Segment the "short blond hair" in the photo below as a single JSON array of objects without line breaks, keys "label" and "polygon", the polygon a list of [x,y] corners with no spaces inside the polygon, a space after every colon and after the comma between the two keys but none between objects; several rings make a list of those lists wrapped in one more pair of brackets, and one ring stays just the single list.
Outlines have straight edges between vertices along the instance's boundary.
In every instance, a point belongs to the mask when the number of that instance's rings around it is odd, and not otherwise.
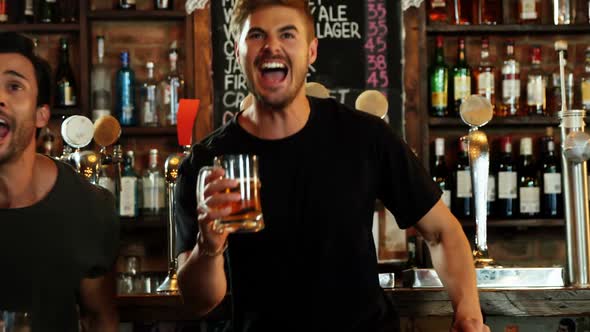
[{"label": "short blond hair", "polygon": [[314,19],[309,6],[308,0],[237,0],[234,6],[230,24],[230,29],[235,41],[238,41],[243,27],[246,20],[253,12],[261,8],[268,6],[276,5],[290,7],[300,11],[304,15],[308,32],[308,41],[315,39],[315,32]]}]

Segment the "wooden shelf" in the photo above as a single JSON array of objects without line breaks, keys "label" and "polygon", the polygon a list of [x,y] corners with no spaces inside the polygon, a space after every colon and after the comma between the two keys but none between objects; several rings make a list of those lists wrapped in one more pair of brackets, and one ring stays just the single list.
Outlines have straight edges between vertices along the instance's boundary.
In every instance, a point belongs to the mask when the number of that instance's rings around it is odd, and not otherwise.
[{"label": "wooden shelf", "polygon": [[122,127],[122,135],[127,137],[132,136],[174,136],[177,134],[176,127]]},{"label": "wooden shelf", "polygon": [[[505,126],[537,126],[558,125],[560,121],[557,117],[539,116],[522,116],[520,117],[495,117],[484,127]],[[430,127],[444,127],[465,126],[467,129],[467,125],[463,123],[461,119],[457,117],[429,117],[429,123]]]},{"label": "wooden shelf", "polygon": [[[553,218],[541,219],[492,219],[494,218],[488,220],[487,224],[488,228],[515,227],[519,228],[522,227],[561,227],[565,225],[565,221],[562,219]],[[461,220],[462,227],[475,227],[475,222],[472,220]]]},{"label": "wooden shelf", "polygon": [[469,34],[473,35],[486,34],[585,34],[590,33],[590,24],[558,25],[530,25],[508,24],[502,25],[430,25],[426,27],[427,34]]},{"label": "wooden shelf", "polygon": [[28,32],[51,33],[78,32],[80,31],[80,25],[76,23],[72,24],[54,23],[47,23],[45,24],[42,23],[38,24],[0,24],[0,30],[4,32]]},{"label": "wooden shelf", "polygon": [[120,220],[121,229],[125,231],[143,230],[152,229],[164,229],[167,225],[167,215],[163,215],[159,216],[150,216],[128,217],[121,217]]},{"label": "wooden shelf", "polygon": [[98,10],[88,12],[88,18],[91,20],[131,20],[135,21],[154,20],[184,20],[187,16],[186,12],[182,11],[158,10],[128,10],[130,11],[122,10]]}]

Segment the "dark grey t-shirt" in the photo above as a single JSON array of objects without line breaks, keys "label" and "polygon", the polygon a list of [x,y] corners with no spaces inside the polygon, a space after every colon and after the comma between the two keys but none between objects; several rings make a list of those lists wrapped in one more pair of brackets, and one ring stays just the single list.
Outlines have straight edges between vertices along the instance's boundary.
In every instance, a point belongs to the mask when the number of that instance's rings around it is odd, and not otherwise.
[{"label": "dark grey t-shirt", "polygon": [[0,296],[0,310],[27,312],[31,314],[33,327],[33,331],[77,331],[78,319],[76,304],[78,300],[80,282],[82,278],[97,277],[107,272],[114,264],[119,249],[119,226],[114,199],[111,193],[88,182],[66,164],[56,161],[58,172],[56,183],[50,192],[39,202],[29,207],[13,209],[0,209]]},{"label": "dark grey t-shirt", "polygon": [[400,227],[406,228],[413,225],[432,208],[441,193],[406,144],[379,118],[347,108],[331,99],[321,100],[310,97],[311,115],[304,128],[292,136],[278,140],[262,140],[251,135],[242,129],[235,118],[194,147],[191,154],[182,165],[177,190],[177,253],[194,248],[197,231],[195,189],[197,172],[202,166],[211,164],[213,156],[228,153],[251,153],[259,155],[262,207],[266,228],[257,234],[230,234],[226,263],[229,262],[230,279],[237,331],[392,331],[398,330],[397,314],[378,283],[377,257],[372,236],[373,213],[376,199],[380,199],[395,216]]}]

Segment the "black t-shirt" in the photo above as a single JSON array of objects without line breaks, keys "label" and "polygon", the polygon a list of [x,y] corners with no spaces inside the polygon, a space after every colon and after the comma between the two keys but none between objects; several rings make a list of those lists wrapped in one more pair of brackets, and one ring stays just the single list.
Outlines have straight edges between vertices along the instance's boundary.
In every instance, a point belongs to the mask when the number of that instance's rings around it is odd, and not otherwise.
[{"label": "black t-shirt", "polygon": [[311,109],[309,120],[301,130],[292,136],[277,140],[263,140],[249,134],[238,125],[237,117],[192,148],[192,154],[182,163],[177,190],[177,254],[194,248],[198,228],[196,214],[195,187],[198,170],[205,165],[211,165],[213,156],[232,153],[249,153],[258,155],[260,160],[261,196],[265,228],[257,233],[230,235],[226,261],[229,267],[236,331],[296,330],[301,331],[394,331],[398,329],[397,314],[379,285],[376,252],[372,236],[373,213],[376,199],[380,199],[393,214],[401,228],[412,226],[429,211],[440,197],[440,191],[408,147],[382,119],[346,107],[330,99],[309,98]]},{"label": "black t-shirt", "polygon": [[119,242],[119,225],[113,196],[106,190],[91,184],[80,176],[69,166],[55,160],[58,170],[56,183],[49,193],[41,200],[32,206],[13,209],[0,209],[0,262],[2,266],[0,276],[0,310],[27,312],[31,315],[33,331],[78,331],[78,322],[77,305],[81,279],[101,276],[113,266],[118,252]]}]

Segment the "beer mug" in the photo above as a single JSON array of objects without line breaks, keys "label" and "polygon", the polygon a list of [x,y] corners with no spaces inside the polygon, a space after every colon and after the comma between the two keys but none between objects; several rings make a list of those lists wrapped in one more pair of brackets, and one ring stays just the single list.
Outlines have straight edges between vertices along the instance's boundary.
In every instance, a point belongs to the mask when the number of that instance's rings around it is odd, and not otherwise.
[{"label": "beer mug", "polygon": [[[259,161],[257,155],[239,154],[231,154],[214,157],[214,166],[223,168],[225,171],[225,178],[237,180],[238,186],[234,188],[227,188],[225,192],[241,193],[241,201],[230,202],[231,211],[230,215],[217,219],[213,221],[213,231],[220,231],[227,229],[234,232],[256,232],[264,229],[264,224],[261,206],[260,193],[261,184],[258,172],[259,166]],[[196,194],[198,206],[206,210],[216,207],[206,207],[204,196],[205,179],[211,172],[214,167],[203,167],[199,172],[197,183]]]}]

